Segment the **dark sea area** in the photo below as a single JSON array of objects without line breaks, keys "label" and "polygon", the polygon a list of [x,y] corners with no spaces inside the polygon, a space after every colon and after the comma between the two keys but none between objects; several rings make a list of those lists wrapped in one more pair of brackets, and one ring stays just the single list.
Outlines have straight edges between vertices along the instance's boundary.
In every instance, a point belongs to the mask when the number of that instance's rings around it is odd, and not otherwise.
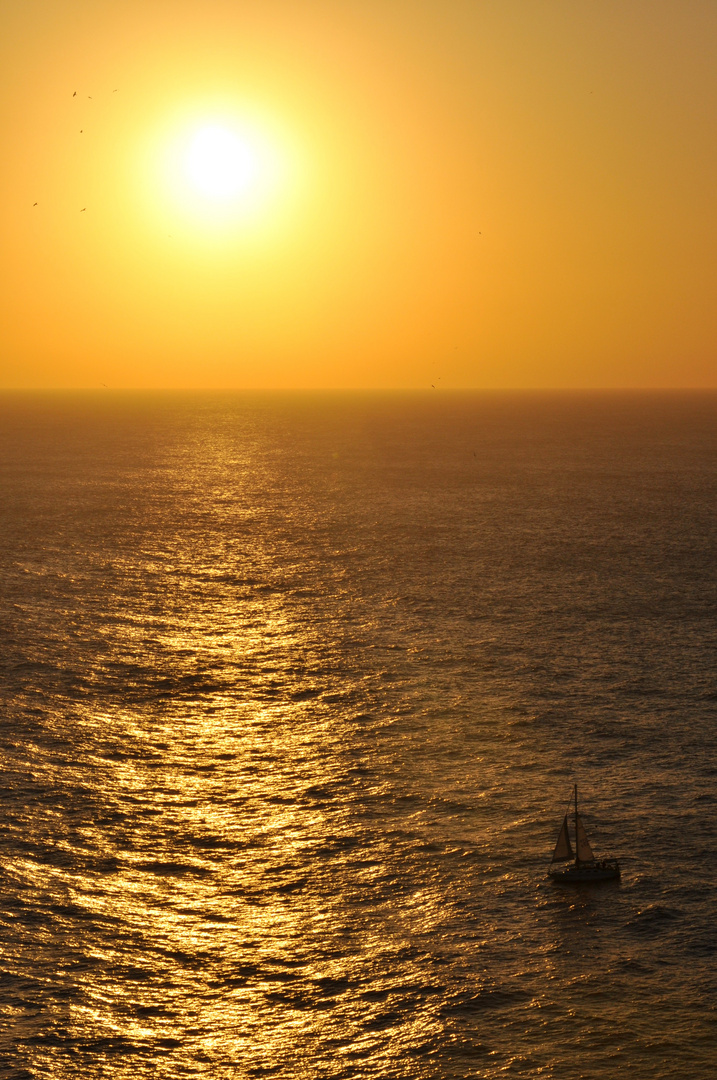
[{"label": "dark sea area", "polygon": [[[454,1080],[511,1077],[565,1080],[714,1080],[717,1060],[717,393],[137,394],[106,392],[0,394],[0,1077],[5,1080],[230,1078]],[[595,853],[620,859],[622,879],[591,885],[555,885],[546,873],[574,782],[579,785],[582,817]]]}]

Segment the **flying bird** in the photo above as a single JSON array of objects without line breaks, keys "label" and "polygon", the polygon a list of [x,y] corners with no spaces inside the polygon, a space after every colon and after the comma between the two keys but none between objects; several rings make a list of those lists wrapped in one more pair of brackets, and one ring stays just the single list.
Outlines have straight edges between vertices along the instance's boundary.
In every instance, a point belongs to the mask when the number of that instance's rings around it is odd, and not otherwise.
[{"label": "flying bird", "polygon": [[36,206],[39,204],[36,202],[32,204],[34,205],[32,206]]},{"label": "flying bird", "polygon": [[74,91],[72,96],[75,97],[77,93],[78,92]]},{"label": "flying bird", "polygon": [[84,212],[86,209],[87,208],[82,208],[80,212]]}]

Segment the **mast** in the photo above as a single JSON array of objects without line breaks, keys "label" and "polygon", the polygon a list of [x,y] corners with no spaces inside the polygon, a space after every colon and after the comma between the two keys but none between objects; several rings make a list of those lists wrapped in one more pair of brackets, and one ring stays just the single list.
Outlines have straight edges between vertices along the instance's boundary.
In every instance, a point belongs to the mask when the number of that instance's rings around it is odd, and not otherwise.
[{"label": "mast", "polygon": [[576,863],[576,867],[579,863],[578,844],[578,820],[577,797],[577,783],[574,786],[575,819],[575,841]]}]

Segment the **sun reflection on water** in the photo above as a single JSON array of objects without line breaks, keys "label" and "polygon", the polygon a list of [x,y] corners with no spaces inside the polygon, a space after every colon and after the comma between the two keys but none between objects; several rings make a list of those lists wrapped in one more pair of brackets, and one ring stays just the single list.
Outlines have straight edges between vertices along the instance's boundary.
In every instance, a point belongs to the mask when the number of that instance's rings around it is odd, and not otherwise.
[{"label": "sun reflection on water", "polygon": [[[76,414],[64,434],[75,458],[54,446],[31,497],[25,471],[10,492],[34,525],[8,563],[6,680],[15,693],[0,735],[4,834],[0,885],[3,953],[0,1019],[30,1075],[172,1078],[187,1072],[232,1076],[444,1078],[510,1072],[571,1080],[577,1044],[607,1080],[615,1060],[597,1060],[596,1041],[620,1054],[626,1027],[640,1040],[630,1075],[647,1080],[662,1049],[651,1012],[659,999],[693,1077],[707,1078],[707,1028],[692,1017],[697,979],[710,984],[711,940],[704,904],[677,864],[703,818],[710,786],[671,751],[707,729],[697,707],[657,724],[654,700],[619,713],[620,689],[635,679],[634,641],[624,641],[614,598],[594,576],[577,603],[575,578],[556,557],[556,545],[582,565],[584,535],[605,534],[605,581],[613,582],[609,541],[618,517],[635,553],[651,541],[639,532],[657,490],[670,506],[674,483],[665,470],[631,473],[622,456],[603,467],[604,498],[595,497],[596,470],[574,468],[566,495],[554,418],[545,446],[510,442],[503,413],[480,461],[462,451],[476,424],[412,407],[293,407],[206,406],[206,415],[182,402],[138,422],[117,412],[111,454],[99,424],[75,444]],[[608,838],[631,852],[622,883],[588,899],[554,890],[543,880],[568,761],[585,760]],[[702,596],[675,617],[651,679],[684,686],[687,675],[671,648],[687,625],[694,650]],[[679,842],[649,851],[643,822],[659,820],[668,838],[670,817],[661,790],[681,806]],[[608,792],[651,801],[628,840],[615,830],[626,823]],[[687,560],[681,583],[699,580],[682,534],[669,549]],[[696,534],[714,527],[708,497],[698,501]],[[590,654],[602,610],[609,658]],[[541,586],[514,582],[515,565],[527,562]],[[623,484],[642,511],[619,518]],[[682,981],[665,988],[661,975],[668,954]],[[651,780],[634,793],[632,768]],[[621,586],[636,589],[631,561]],[[449,463],[436,468],[436,445]]]}]

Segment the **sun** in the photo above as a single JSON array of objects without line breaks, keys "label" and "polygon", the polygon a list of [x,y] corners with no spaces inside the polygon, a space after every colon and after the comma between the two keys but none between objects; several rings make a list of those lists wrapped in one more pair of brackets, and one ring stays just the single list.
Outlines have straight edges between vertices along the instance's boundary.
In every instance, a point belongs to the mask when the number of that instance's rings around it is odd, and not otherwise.
[{"label": "sun", "polygon": [[297,196],[297,156],[285,125],[257,110],[202,109],[200,104],[159,120],[156,127],[147,130],[142,170],[137,176],[143,186],[145,204],[157,228],[176,239],[179,233],[212,243],[230,243],[233,237],[268,236],[280,228]]},{"label": "sun", "polygon": [[202,127],[190,138],[185,154],[184,165],[188,181],[200,195],[212,200],[229,201],[245,195],[260,179],[261,163],[256,149],[246,140],[228,128],[217,124],[210,124]]}]

